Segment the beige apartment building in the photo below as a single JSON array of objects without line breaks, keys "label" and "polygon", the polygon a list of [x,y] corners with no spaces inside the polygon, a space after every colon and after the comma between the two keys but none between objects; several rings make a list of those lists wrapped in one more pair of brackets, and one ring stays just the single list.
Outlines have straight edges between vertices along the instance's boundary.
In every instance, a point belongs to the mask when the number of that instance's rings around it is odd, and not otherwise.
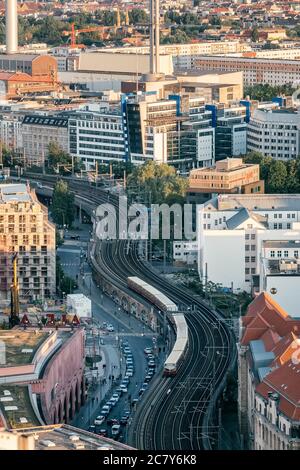
[{"label": "beige apartment building", "polygon": [[12,265],[13,254],[17,253],[19,291],[21,300],[43,300],[55,295],[56,281],[55,240],[55,226],[49,221],[47,209],[38,201],[35,192],[24,184],[0,184],[0,301],[10,301],[10,289],[13,274]]},{"label": "beige apartment building", "polygon": [[204,56],[204,55],[195,60],[195,68],[201,71],[217,73],[215,72],[243,72],[244,80],[244,85],[254,85],[258,83],[265,84],[269,84],[273,86],[288,84],[299,84],[300,66],[300,62],[297,60],[291,60],[260,58],[251,58],[224,56]]},{"label": "beige apartment building", "polygon": [[264,181],[260,180],[259,165],[257,164],[245,164],[241,158],[228,158],[223,160],[217,161],[213,167],[195,169],[190,172],[189,179],[189,186],[188,190],[189,196],[200,194],[206,194],[210,197],[212,193],[264,193]]},{"label": "beige apartment building", "polygon": [[22,134],[24,153],[27,165],[44,165],[45,161],[47,158],[49,143],[54,142],[56,143],[61,147],[63,151],[68,152],[69,150],[68,125],[68,119],[54,116],[26,115],[22,123]]}]

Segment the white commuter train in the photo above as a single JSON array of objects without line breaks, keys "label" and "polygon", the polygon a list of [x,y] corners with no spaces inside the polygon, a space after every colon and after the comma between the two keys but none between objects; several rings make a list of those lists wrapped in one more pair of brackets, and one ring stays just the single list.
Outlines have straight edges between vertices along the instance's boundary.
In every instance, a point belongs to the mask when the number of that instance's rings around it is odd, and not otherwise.
[{"label": "white commuter train", "polygon": [[128,286],[133,290],[141,295],[155,305],[161,310],[167,313],[169,321],[173,324],[176,334],[176,340],[171,352],[164,364],[164,376],[175,376],[186,352],[188,344],[188,330],[185,318],[182,313],[177,313],[178,309],[177,305],[161,292],[138,277],[128,277]]}]

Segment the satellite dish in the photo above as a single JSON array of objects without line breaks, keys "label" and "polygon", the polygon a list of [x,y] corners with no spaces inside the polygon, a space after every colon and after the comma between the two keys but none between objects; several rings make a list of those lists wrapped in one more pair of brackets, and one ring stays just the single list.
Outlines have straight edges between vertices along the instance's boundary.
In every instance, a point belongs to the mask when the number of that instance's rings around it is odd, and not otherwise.
[{"label": "satellite dish", "polygon": [[277,289],[273,287],[273,288],[270,289],[270,293],[273,295],[275,295],[277,293]]}]

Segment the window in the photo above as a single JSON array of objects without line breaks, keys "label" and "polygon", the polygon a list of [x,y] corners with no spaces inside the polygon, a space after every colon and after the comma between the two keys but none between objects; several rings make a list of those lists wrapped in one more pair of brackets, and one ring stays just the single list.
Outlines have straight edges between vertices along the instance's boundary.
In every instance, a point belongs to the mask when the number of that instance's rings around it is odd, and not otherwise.
[{"label": "window", "polygon": [[250,249],[250,245],[246,245],[245,248],[246,251],[249,251]]},{"label": "window", "polygon": [[256,262],[256,257],[254,256],[251,257],[251,262],[254,263],[252,262]]},{"label": "window", "polygon": [[250,269],[249,268],[245,268],[245,274],[248,275],[249,275],[250,271]]},{"label": "window", "polygon": [[256,247],[256,245],[251,245],[251,250],[254,251],[255,251]]},{"label": "window", "polygon": [[278,226],[277,223],[274,223],[274,229],[277,229]]},{"label": "window", "polygon": [[245,257],[245,262],[248,263],[249,263],[250,259],[250,257],[248,256]]},{"label": "window", "polygon": [[277,252],[277,257],[282,257],[282,251],[280,250],[278,251]]},{"label": "window", "polygon": [[275,252],[276,251],[272,250],[270,252],[270,257],[273,258],[275,257]]},{"label": "window", "polygon": [[277,214],[274,214],[274,219],[277,219]]},{"label": "window", "polygon": [[250,239],[250,235],[248,234],[246,234],[245,237],[246,240],[249,240]]},{"label": "window", "polygon": [[36,246],[31,246],[30,249],[31,254],[32,253],[36,253]]},{"label": "window", "polygon": [[251,239],[254,240],[255,240],[255,234],[251,234]]},{"label": "window", "polygon": [[255,274],[256,270],[255,268],[251,268],[251,274]]},{"label": "window", "polygon": [[297,258],[298,258],[299,254],[298,250],[297,250],[295,251],[294,252],[294,257]]},{"label": "window", "polygon": [[282,223],[279,223],[278,226],[279,229],[282,229]]},{"label": "window", "polygon": [[289,255],[289,254],[288,250],[284,250],[284,257],[288,257]]},{"label": "window", "polygon": [[291,224],[289,223],[287,223],[287,229],[290,229],[291,228]]}]

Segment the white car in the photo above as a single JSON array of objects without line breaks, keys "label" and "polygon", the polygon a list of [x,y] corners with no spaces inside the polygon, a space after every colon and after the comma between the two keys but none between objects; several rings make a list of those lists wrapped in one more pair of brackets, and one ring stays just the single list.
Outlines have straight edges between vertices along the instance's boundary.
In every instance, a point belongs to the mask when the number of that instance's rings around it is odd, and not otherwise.
[{"label": "white car", "polygon": [[133,370],[132,369],[128,370],[127,368],[126,372],[125,377],[132,377],[133,375]]},{"label": "white car", "polygon": [[114,332],[114,328],[113,325],[109,324],[107,327],[107,331],[112,332]]},{"label": "white car", "polygon": [[116,436],[119,435],[120,431],[120,425],[118,424],[114,424],[116,425],[113,425],[111,429],[112,433],[112,436]]},{"label": "white car", "polygon": [[126,385],[122,385],[122,383],[119,388],[120,388],[123,393],[127,393],[128,390]]},{"label": "white car", "polygon": [[94,421],[94,425],[98,425],[99,426],[105,421],[105,417],[100,415],[100,416],[97,417]]}]

